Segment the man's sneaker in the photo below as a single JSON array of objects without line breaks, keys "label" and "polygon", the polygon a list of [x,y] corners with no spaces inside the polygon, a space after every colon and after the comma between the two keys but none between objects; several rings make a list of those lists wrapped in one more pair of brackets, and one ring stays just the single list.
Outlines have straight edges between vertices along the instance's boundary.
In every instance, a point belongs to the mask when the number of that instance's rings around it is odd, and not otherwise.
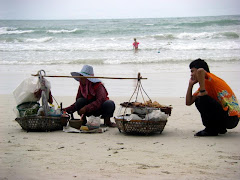
[{"label": "man's sneaker", "polygon": [[218,133],[220,134],[224,134],[228,131],[225,129],[220,129]]},{"label": "man's sneaker", "polygon": [[213,132],[207,131],[205,129],[203,130],[198,132],[193,136],[218,136],[218,133],[217,132]]}]

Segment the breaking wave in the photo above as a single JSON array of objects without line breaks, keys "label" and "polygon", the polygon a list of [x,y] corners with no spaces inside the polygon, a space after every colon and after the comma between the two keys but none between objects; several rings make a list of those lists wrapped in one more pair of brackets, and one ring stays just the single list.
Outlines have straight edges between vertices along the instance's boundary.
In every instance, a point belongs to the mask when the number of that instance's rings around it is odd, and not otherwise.
[{"label": "breaking wave", "polygon": [[177,26],[180,26],[195,27],[195,28],[198,27],[215,26],[213,25],[218,26],[225,26],[240,25],[240,20],[225,19],[223,20],[214,20],[210,21],[196,22],[188,22],[177,24]]}]

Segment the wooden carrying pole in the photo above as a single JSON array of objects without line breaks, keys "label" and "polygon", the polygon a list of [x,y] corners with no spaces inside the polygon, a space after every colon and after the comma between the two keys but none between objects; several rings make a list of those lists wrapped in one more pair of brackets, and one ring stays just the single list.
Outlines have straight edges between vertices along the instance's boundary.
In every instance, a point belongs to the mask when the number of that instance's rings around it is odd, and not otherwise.
[{"label": "wooden carrying pole", "polygon": [[[109,79],[139,79],[137,80],[144,79],[148,79],[146,78],[142,78],[140,75],[140,73],[138,73],[138,77],[136,78],[128,78],[114,77],[106,77],[92,76],[58,76],[54,75],[48,76],[50,75],[45,75],[42,77],[51,77],[66,78],[94,78]],[[37,74],[32,74],[32,76],[40,76]]]}]

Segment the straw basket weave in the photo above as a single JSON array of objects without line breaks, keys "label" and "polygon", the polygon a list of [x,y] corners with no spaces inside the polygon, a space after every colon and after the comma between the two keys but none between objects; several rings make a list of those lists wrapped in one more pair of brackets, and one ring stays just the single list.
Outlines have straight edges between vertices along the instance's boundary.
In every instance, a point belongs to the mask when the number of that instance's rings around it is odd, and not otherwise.
[{"label": "straw basket weave", "polygon": [[66,126],[67,122],[69,119],[69,117],[60,117],[42,116],[27,116],[25,117],[17,118],[15,119],[24,130],[29,131],[50,131],[59,130],[63,129],[63,126]]},{"label": "straw basket weave", "polygon": [[163,130],[167,122],[167,120],[163,121],[159,121],[143,120],[132,120],[128,121],[124,119],[119,119],[115,117],[115,121],[120,132],[123,132],[131,134],[149,134],[157,132],[162,133]]}]

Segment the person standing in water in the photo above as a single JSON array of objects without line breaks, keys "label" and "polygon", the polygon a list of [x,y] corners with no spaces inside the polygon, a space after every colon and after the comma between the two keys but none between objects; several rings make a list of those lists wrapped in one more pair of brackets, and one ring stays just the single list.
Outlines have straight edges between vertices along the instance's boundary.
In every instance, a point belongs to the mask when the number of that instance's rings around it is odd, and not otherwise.
[{"label": "person standing in water", "polygon": [[137,38],[134,38],[133,47],[133,49],[138,50],[139,41],[138,43],[136,39]]}]

